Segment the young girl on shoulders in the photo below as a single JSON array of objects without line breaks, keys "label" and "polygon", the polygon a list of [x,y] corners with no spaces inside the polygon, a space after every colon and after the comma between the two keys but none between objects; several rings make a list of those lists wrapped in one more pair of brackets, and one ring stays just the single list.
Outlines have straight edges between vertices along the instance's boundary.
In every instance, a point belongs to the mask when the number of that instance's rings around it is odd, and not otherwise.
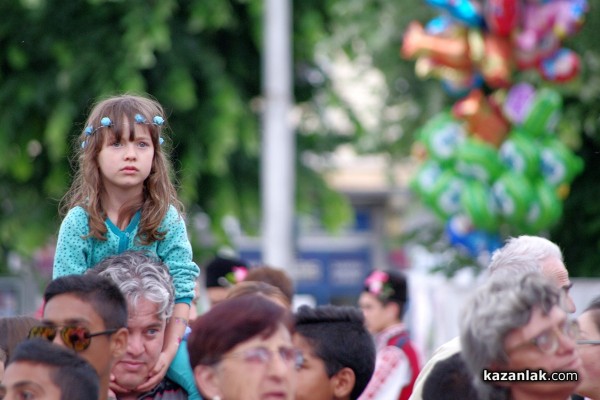
[{"label": "young girl on shoulders", "polygon": [[121,95],[105,99],[94,106],[79,138],[78,155],[78,166],[72,186],[62,201],[61,210],[65,216],[60,227],[53,270],[53,278],[71,274],[81,274],[104,258],[131,249],[148,251],[157,255],[169,268],[175,287],[175,308],[167,328],[162,353],[145,386],[153,387],[163,378],[176,353],[187,324],[190,304],[194,296],[194,285],[200,270],[192,258],[192,249],[187,234],[182,207],[171,179],[170,165],[162,145],[165,125],[164,111],[158,102],[144,97],[132,95]]}]

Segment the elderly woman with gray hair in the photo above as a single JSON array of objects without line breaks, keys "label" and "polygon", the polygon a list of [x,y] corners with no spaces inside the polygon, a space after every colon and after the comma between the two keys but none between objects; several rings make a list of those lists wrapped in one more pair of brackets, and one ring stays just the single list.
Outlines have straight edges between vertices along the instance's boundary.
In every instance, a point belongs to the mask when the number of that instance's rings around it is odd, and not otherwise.
[{"label": "elderly woman with gray hair", "polygon": [[578,384],[579,376],[583,373],[581,359],[576,349],[578,330],[576,322],[570,320],[560,305],[561,291],[549,280],[537,272],[511,277],[492,278],[478,289],[467,303],[461,318],[460,335],[463,357],[473,377],[475,385],[482,399],[506,399],[521,400],[530,399],[565,400],[573,393]]}]

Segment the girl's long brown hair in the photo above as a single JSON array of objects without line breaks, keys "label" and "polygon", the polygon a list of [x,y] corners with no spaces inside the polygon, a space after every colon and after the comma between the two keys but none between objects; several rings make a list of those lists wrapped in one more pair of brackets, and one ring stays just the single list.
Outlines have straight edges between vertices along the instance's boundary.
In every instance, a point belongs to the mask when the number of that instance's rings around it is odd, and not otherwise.
[{"label": "girl's long brown hair", "polygon": [[[153,99],[135,95],[126,94],[110,97],[101,101],[94,106],[77,141],[77,167],[72,185],[61,201],[60,210],[63,217],[72,207],[81,206],[89,213],[89,237],[94,237],[100,240],[106,240],[106,214],[103,208],[101,199],[104,189],[97,158],[105,142],[106,135],[114,135],[118,141],[126,133],[133,140],[136,113],[142,115],[147,123],[144,125],[149,131],[154,148],[154,155],[150,174],[144,183],[142,202],[136,200],[122,206],[118,218],[117,225],[132,218],[136,211],[141,209],[141,218],[137,236],[140,244],[145,245],[164,238],[165,232],[160,232],[158,229],[168,210],[170,205],[174,206],[183,217],[183,204],[178,200],[176,190],[171,180],[172,173],[170,163],[159,142],[164,126],[152,124],[154,116],[164,117],[164,111],[161,105]],[[112,122],[111,127],[102,127],[100,120],[107,116]],[[128,120],[129,132],[123,132],[124,120]],[[92,127],[94,133],[87,135],[85,131],[85,127]]]}]

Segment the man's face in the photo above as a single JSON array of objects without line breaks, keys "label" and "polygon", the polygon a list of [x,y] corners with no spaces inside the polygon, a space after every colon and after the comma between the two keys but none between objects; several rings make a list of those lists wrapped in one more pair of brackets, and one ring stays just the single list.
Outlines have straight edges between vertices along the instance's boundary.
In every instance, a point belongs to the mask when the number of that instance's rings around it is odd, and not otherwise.
[{"label": "man's face", "polygon": [[380,332],[395,322],[392,312],[389,306],[386,306],[372,294],[367,292],[362,292],[359,299],[359,305],[364,315],[366,328],[373,334],[379,333]]},{"label": "man's face", "polygon": [[51,367],[42,364],[22,361],[17,361],[10,364],[6,369],[3,381],[0,387],[0,399],[7,400],[20,400],[24,399],[47,400],[61,400],[61,389],[50,379],[50,373]]},{"label": "man's face", "polygon": [[554,282],[554,284],[564,292],[564,302],[563,307],[568,312],[573,314],[576,310],[575,304],[568,290],[572,287],[568,272],[562,261],[554,257],[549,257],[541,263],[542,268],[541,273],[550,279]]},{"label": "man's face", "polygon": [[294,346],[301,350],[304,358],[304,362],[297,374],[297,385],[295,395],[295,400],[331,400],[334,396],[330,381],[323,360],[319,358],[314,354],[313,347],[302,335],[296,333],[293,337]]},{"label": "man's face", "polygon": [[128,327],[129,335],[126,354],[123,359],[116,364],[112,369],[112,373],[116,378],[117,384],[127,389],[134,389],[148,380],[149,375],[149,371],[153,368],[157,361],[163,346],[166,323],[166,321],[159,318],[157,304],[146,299],[140,298],[136,305],[129,301],[128,306],[129,313],[128,318]]},{"label": "man's face", "polygon": [[[540,369],[549,373],[563,371],[583,373],[581,360],[576,350],[575,339],[568,337],[560,329],[567,320],[567,315],[559,306],[554,306],[548,314],[544,315],[539,307],[535,307],[527,324],[510,332],[504,340],[504,348],[509,360],[508,364],[500,369],[508,371],[522,371],[527,369],[535,371]],[[525,382],[512,383],[510,392],[514,395],[520,392],[534,394],[539,398],[546,398],[549,394],[564,391],[571,393],[577,385],[578,381],[554,382]],[[542,351],[531,340],[537,338],[541,335],[549,332],[557,341],[556,351],[548,353]]]},{"label": "man's face", "polygon": [[[44,325],[60,327],[67,326],[82,326],[88,328],[91,333],[105,331],[106,327],[102,319],[97,313],[92,305],[71,294],[62,294],[54,297],[47,302],[45,306],[42,321]],[[108,380],[110,375],[110,371],[114,362],[113,358],[110,335],[101,335],[91,338],[91,345],[86,349],[77,353],[83,358],[91,364],[96,370],[101,380]],[[68,348],[62,340],[61,335],[57,334],[54,340],[54,343]]]}]

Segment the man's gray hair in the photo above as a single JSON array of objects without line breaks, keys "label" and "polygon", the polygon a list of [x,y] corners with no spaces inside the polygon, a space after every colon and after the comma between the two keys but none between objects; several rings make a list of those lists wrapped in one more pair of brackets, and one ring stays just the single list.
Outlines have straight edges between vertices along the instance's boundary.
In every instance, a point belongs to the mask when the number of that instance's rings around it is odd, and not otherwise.
[{"label": "man's gray hair", "polygon": [[512,275],[516,273],[520,274],[528,272],[540,272],[542,268],[542,263],[549,258],[556,258],[562,262],[564,258],[559,247],[554,243],[543,237],[523,235],[518,237],[509,239],[504,246],[493,253],[489,267],[489,273],[493,275],[501,273],[504,275]]},{"label": "man's gray hair", "polygon": [[158,305],[158,315],[161,320],[167,319],[172,315],[174,304],[174,289],[172,279],[167,266],[159,259],[145,252],[139,251],[127,251],[120,254],[108,257],[99,262],[91,271],[101,276],[108,277],[116,283],[125,297],[135,307],[140,299],[145,299]]},{"label": "man's gray hair", "polygon": [[554,306],[559,306],[560,291],[550,280],[539,273],[526,273],[510,277],[506,276],[493,276],[485,283],[477,289],[471,298],[467,301],[460,320],[460,338],[463,358],[468,366],[473,377],[475,386],[484,399],[508,399],[508,389],[493,386],[482,381],[483,369],[489,368],[494,364],[508,364],[508,356],[504,349],[504,340],[510,332],[527,324],[535,307],[540,308],[544,315],[548,314]]}]

